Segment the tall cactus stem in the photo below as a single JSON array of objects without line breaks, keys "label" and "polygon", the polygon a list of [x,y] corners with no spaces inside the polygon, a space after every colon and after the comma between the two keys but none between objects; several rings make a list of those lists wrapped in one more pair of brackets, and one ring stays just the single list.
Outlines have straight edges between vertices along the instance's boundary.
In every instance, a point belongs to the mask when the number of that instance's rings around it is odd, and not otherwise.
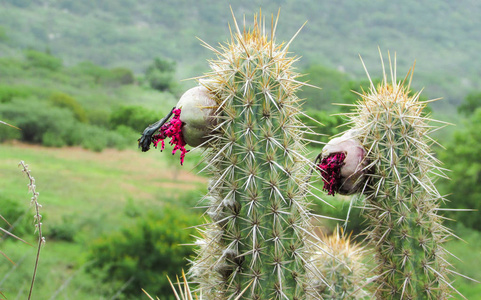
[{"label": "tall cactus stem", "polygon": [[305,156],[306,150],[302,136],[307,129],[300,121],[300,100],[294,93],[304,84],[295,79],[299,76],[292,67],[297,58],[289,56],[288,49],[290,42],[277,45],[275,41],[275,28],[278,21],[273,19],[269,38],[266,32],[263,16],[255,16],[252,29],[240,30],[235,18],[231,41],[217,49],[205,43],[218,57],[210,62],[211,72],[199,78],[200,85],[206,88],[217,103],[216,115],[217,121],[207,145],[205,160],[213,176],[206,196],[208,223],[200,231],[198,257],[193,261],[189,274],[199,285],[207,299],[233,299],[243,291],[241,299],[303,299],[309,291],[310,281],[303,274],[315,237],[310,226],[309,202],[306,197],[307,184],[305,180],[313,166]]},{"label": "tall cactus stem", "polygon": [[394,68],[389,55],[389,64],[392,81],[388,82],[383,63],[383,80],[376,88],[372,82],[369,91],[360,94],[361,99],[357,105],[357,111],[351,117],[356,137],[366,149],[367,173],[367,182],[363,189],[366,199],[364,210],[370,225],[367,231],[367,238],[374,247],[377,270],[377,275],[373,291],[377,299],[445,299],[450,297],[452,287],[448,278],[450,265],[445,258],[447,251],[441,246],[452,233],[442,224],[442,217],[438,215],[438,207],[443,198],[438,192],[434,184],[436,177],[445,175],[430,147],[435,141],[429,137],[429,133],[438,127],[431,126],[432,120],[422,112],[427,103],[419,100],[420,92],[411,96],[410,89],[413,67],[403,81],[396,80],[396,60],[394,56]]}]

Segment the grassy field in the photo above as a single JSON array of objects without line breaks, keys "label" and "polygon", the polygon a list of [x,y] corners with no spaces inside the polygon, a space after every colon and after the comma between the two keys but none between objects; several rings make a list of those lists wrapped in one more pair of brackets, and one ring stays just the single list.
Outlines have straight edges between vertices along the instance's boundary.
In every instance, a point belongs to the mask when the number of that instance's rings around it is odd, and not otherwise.
[{"label": "grassy field", "polygon": [[[86,253],[90,244],[99,237],[134,223],[134,218],[130,217],[136,211],[161,210],[163,205],[182,202],[194,205],[206,188],[207,179],[196,175],[196,163],[199,159],[199,154],[194,152],[187,155],[186,166],[178,167],[178,158],[155,150],[145,153],[132,149],[121,151],[111,149],[98,153],[75,147],[49,148],[24,144],[0,144],[0,201],[8,200],[17,202],[28,210],[30,196],[27,192],[27,180],[17,165],[21,159],[28,163],[37,182],[37,189],[40,193],[39,201],[42,205],[44,235],[48,235],[50,230],[63,226],[75,231],[73,242],[49,239],[42,249],[37,280],[33,299],[116,299],[116,290],[112,290],[109,295],[105,296],[105,287],[101,287],[84,269],[88,264]],[[10,239],[0,242],[0,250],[8,255],[17,265],[13,265],[0,256],[0,291],[9,299],[25,299],[28,292],[35,259],[35,247]],[[478,266],[481,255],[481,233],[458,226],[455,231],[464,241],[452,240],[447,245],[447,249],[462,261],[451,259],[458,272],[477,279],[481,279],[481,272]],[[475,299],[481,292],[481,286],[458,277],[453,283],[468,299]],[[32,217],[31,232],[20,237],[35,245],[36,237],[33,231],[33,208],[27,211],[27,219]],[[139,292],[139,299],[148,298]]]},{"label": "grassy field", "polygon": [[[74,241],[70,243],[61,241],[48,240],[42,251],[38,279],[35,289],[35,299],[95,299],[97,284],[80,270],[85,263],[85,256],[88,244],[100,236],[132,224],[135,220],[129,217],[136,210],[148,211],[162,209],[163,204],[181,201],[195,203],[205,189],[207,180],[190,171],[199,155],[188,153],[194,157],[181,169],[177,166],[179,157],[171,158],[169,153],[160,153],[155,150],[145,153],[134,150],[107,150],[100,153],[91,152],[80,148],[46,148],[38,146],[22,144],[8,145],[2,144],[0,148],[0,200],[10,199],[18,202],[28,209],[30,196],[27,192],[27,179],[16,165],[23,159],[29,166],[36,181],[37,189],[40,193],[39,201],[42,205],[44,235],[48,236],[50,229],[68,225],[75,232]],[[0,290],[10,299],[26,299],[34,264],[35,248],[19,242],[8,239],[0,244],[0,249],[16,262],[16,267],[10,264],[3,257],[0,266]],[[34,245],[36,237],[32,221],[31,233],[23,238]],[[33,219],[33,207],[25,217]]]}]

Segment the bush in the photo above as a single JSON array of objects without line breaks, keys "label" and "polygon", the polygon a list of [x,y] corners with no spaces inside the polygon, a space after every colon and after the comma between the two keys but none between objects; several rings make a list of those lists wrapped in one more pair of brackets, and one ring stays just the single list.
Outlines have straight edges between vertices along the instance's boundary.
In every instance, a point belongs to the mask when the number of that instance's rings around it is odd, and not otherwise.
[{"label": "bush", "polygon": [[119,133],[115,131],[110,131],[106,129],[95,126],[85,124],[81,126],[76,126],[75,130],[72,131],[72,143],[75,145],[81,145],[83,148],[98,152],[99,152],[106,148],[114,148],[123,149],[130,143],[134,143]]},{"label": "bush", "polygon": [[301,72],[307,74],[301,78],[302,80],[307,82],[312,85],[323,88],[321,90],[310,87],[304,87],[299,91],[298,96],[303,99],[306,99],[306,105],[307,107],[319,110],[327,110],[331,111],[335,109],[332,103],[339,103],[341,100],[341,94],[342,88],[348,79],[348,77],[345,73],[319,65],[312,65]]},{"label": "bush", "polygon": [[457,212],[443,211],[444,215],[463,223],[466,226],[477,230],[481,230],[481,218],[479,218],[479,212],[481,208],[481,149],[478,144],[481,139],[481,108],[477,108],[473,113],[465,130],[456,132],[452,141],[446,145],[446,149],[439,152],[440,160],[445,163],[444,167],[452,171],[448,174],[452,180],[442,180],[440,184],[443,194],[449,194],[448,198],[450,201],[446,203],[446,207],[450,208],[465,209],[476,209],[478,212],[467,212],[459,211]]},{"label": "bush", "polygon": [[86,76],[90,77],[95,84],[99,84],[107,86],[116,86],[133,84],[135,81],[135,77],[132,71],[126,68],[119,68],[107,69],[89,62],[83,62],[69,70],[73,75],[78,76]]},{"label": "bush", "polygon": [[89,256],[94,262],[87,270],[103,281],[112,284],[113,282],[122,283],[132,280],[131,284],[127,286],[123,292],[127,299],[138,299],[144,289],[152,295],[157,295],[165,299],[169,299],[168,295],[173,295],[165,275],[173,277],[186,268],[186,258],[193,254],[191,246],[179,245],[189,243],[192,239],[192,230],[185,229],[197,223],[193,216],[172,208],[164,208],[162,212],[151,213],[138,221],[136,225],[127,227],[118,232],[95,241],[90,247]]},{"label": "bush", "polygon": [[[51,107],[45,105],[39,101],[32,99],[25,100],[14,100],[10,103],[5,104],[0,107],[0,115],[4,119],[11,120],[15,125],[21,129],[22,140],[29,142],[38,143],[42,144],[45,136],[48,143],[51,144],[66,144],[63,141],[68,133],[66,129],[73,128],[75,121],[72,114],[69,110],[63,108]],[[53,140],[62,140],[57,142]],[[49,131],[49,135],[45,135]]]},{"label": "bush", "polygon": [[72,222],[72,216],[66,217],[68,216],[62,216],[62,222],[48,226],[45,235],[49,241],[50,239],[55,240],[60,240],[68,242],[73,242],[75,235],[77,232],[77,225]]},{"label": "bush", "polygon": [[165,60],[160,58],[155,58],[153,63],[148,67],[145,73],[145,77],[149,84],[151,88],[161,91],[169,91],[174,92],[176,85],[174,81],[175,69],[176,64],[172,61]]},{"label": "bush", "polygon": [[[4,124],[0,124],[0,142],[3,142],[9,140],[13,140],[20,139],[22,135],[21,136],[21,131],[15,128],[8,126]],[[4,119],[0,119],[1,121],[5,122],[14,126],[14,122],[9,121],[11,120]]]},{"label": "bush", "polygon": [[32,93],[29,91],[29,87],[23,86],[19,86],[1,85],[0,88],[0,103],[6,103],[12,101],[12,99],[17,98],[26,98]]},{"label": "bush", "polygon": [[[67,145],[80,145],[87,149],[95,151],[101,151],[108,147],[114,147],[119,149],[123,149],[130,144],[136,144],[131,139],[133,135],[123,136],[123,132],[113,131],[108,129],[79,122],[73,116],[73,112],[69,109],[49,106],[44,103],[34,99],[28,100],[15,100],[0,107],[0,119],[11,120],[11,123],[20,128],[21,140],[28,142],[42,144],[46,146],[59,147]],[[16,136],[7,131],[9,128],[0,128],[0,140]]]},{"label": "bush", "polygon": [[111,113],[110,118],[110,124],[113,129],[117,128],[120,126],[126,126],[131,128],[137,132],[141,132],[150,124],[160,119],[161,116],[160,113],[150,110],[140,106],[123,106],[116,109]]},{"label": "bush", "polygon": [[[3,218],[2,220],[0,217],[0,227],[6,230],[10,230],[10,227],[12,227],[11,232],[17,236],[21,237],[27,234],[31,234],[33,231],[33,225],[32,221],[33,213],[32,211],[30,214],[28,205],[21,205],[16,201],[8,199],[3,198],[0,193],[0,201],[1,205],[0,210],[0,214]],[[0,238],[3,238],[4,233],[0,233]],[[4,219],[9,222],[7,223],[3,220]]]},{"label": "bush", "polygon": [[458,107],[458,113],[460,113],[468,117],[472,115],[475,110],[479,107],[481,107],[481,91],[476,91],[478,92],[472,92],[466,96],[465,100]]},{"label": "bush", "polygon": [[110,113],[105,110],[97,109],[92,109],[94,110],[89,110],[87,111],[88,121],[90,124],[101,127],[108,128],[110,125],[109,121]]},{"label": "bush", "polygon": [[86,113],[82,106],[78,103],[76,99],[69,95],[64,93],[55,93],[50,96],[50,101],[54,106],[62,108],[66,108],[70,110],[73,114],[75,118],[79,121],[85,124],[88,120]]},{"label": "bush", "polygon": [[135,82],[135,78],[133,73],[131,70],[124,68],[115,68],[108,71],[102,79],[101,77],[101,83],[112,86],[125,85],[133,84]]},{"label": "bush", "polygon": [[60,69],[63,65],[62,60],[47,53],[41,52],[34,50],[26,50],[24,54],[29,67],[45,69],[52,71],[56,71]]}]

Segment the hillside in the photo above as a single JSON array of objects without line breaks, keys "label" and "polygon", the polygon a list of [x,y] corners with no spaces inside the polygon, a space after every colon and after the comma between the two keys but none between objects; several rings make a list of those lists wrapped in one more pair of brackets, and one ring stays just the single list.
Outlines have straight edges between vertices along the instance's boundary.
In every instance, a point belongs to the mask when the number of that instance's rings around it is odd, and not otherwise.
[{"label": "hillside", "polygon": [[[474,0],[448,1],[417,1],[389,2],[380,0],[370,1],[347,0],[343,1],[284,1],[237,1],[231,4],[237,19],[242,20],[245,13],[248,23],[261,6],[263,14],[269,18],[281,8],[281,18],[277,32],[278,40],[289,40],[304,22],[309,21],[290,49],[297,55],[302,56],[298,66],[303,69],[315,63],[338,69],[356,78],[364,78],[364,72],[357,54],[362,55],[370,72],[375,76],[379,75],[378,45],[383,51],[397,52],[399,75],[405,74],[413,61],[417,60],[415,88],[426,87],[426,94],[432,98],[443,97],[448,99],[436,105],[445,109],[458,104],[468,92],[481,88],[480,72],[481,62],[475,59],[481,51],[481,19],[481,3]],[[77,1],[71,0],[51,1],[2,0],[0,4],[0,55],[14,55],[18,49],[33,48],[39,50],[49,50],[69,65],[88,60],[107,67],[127,67],[141,74],[154,57],[163,57],[177,62],[178,79],[199,75],[208,68],[205,60],[214,56],[201,46],[198,37],[213,45],[226,40],[229,35],[227,24],[232,20],[228,3],[209,0],[200,2],[191,0],[135,1],[131,0]]]}]

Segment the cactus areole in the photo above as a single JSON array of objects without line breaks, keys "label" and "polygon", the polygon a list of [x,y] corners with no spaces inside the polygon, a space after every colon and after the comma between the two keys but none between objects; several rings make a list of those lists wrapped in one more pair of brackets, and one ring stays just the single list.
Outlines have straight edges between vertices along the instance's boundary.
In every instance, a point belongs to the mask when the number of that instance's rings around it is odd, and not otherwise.
[{"label": "cactus areole", "polygon": [[213,176],[206,197],[209,222],[200,232],[198,256],[192,263],[190,274],[194,281],[198,282],[203,295],[208,299],[234,299],[241,294],[240,299],[305,299],[310,280],[304,276],[304,266],[309,246],[307,237],[310,230],[310,218],[305,190],[305,178],[309,171],[309,160],[304,157],[305,150],[303,145],[302,132],[306,127],[299,121],[300,103],[294,92],[303,84],[296,80],[297,75],[291,65],[297,60],[287,54],[289,43],[276,45],[273,35],[269,39],[260,18],[255,18],[253,29],[240,31],[236,22],[231,42],[217,49],[204,45],[216,53],[217,58],[209,62],[212,70],[200,79],[200,83],[214,96],[218,106],[216,135],[210,140],[205,159]]}]

